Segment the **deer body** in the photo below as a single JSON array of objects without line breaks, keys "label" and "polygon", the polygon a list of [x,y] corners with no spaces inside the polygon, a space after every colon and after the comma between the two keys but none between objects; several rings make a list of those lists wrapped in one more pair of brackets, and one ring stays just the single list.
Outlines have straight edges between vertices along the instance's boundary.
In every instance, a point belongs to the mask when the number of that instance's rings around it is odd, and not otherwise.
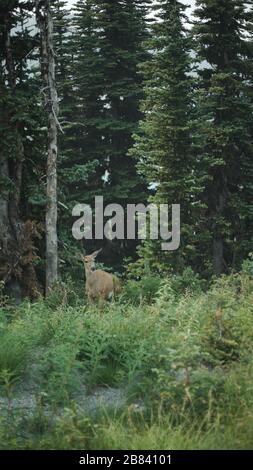
[{"label": "deer body", "polygon": [[102,270],[95,270],[95,259],[98,254],[101,250],[99,250],[90,255],[83,257],[84,264],[86,277],[86,283],[85,287],[87,296],[90,301],[99,300],[108,300],[121,291],[119,280],[113,275]]}]

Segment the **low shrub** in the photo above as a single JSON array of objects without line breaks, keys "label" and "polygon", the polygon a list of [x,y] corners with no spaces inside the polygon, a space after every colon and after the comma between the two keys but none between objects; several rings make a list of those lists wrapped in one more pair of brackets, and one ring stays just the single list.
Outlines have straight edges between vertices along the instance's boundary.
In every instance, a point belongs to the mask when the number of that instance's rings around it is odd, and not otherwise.
[{"label": "low shrub", "polygon": [[[163,279],[145,278],[141,282],[129,281],[121,298],[106,304],[103,309],[85,303],[82,297],[76,298],[70,294],[60,297],[59,286],[46,301],[41,300],[32,304],[26,301],[11,311],[3,304],[0,316],[0,444],[1,448],[141,448],[248,448],[252,446],[253,386],[252,374],[253,354],[253,279],[249,271],[244,269],[242,273],[223,277],[213,283],[207,291],[198,277],[194,278],[189,271],[181,277]],[[126,399],[121,409],[92,410],[87,404],[88,397],[98,390],[109,391],[111,387],[124,391]],[[22,403],[27,395],[36,397],[36,407],[31,410],[17,409],[13,398],[19,396]]]}]

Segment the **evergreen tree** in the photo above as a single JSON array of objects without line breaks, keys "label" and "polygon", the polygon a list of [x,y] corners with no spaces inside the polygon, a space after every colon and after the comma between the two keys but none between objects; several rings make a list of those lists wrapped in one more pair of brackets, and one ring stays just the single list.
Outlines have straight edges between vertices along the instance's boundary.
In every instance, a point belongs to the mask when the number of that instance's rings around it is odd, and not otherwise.
[{"label": "evergreen tree", "polygon": [[[87,61],[91,51],[88,46],[94,39],[81,23],[87,37],[87,43],[78,25],[80,20],[73,19],[73,14],[66,8],[67,1],[58,0],[53,4],[54,28],[54,36],[57,86],[59,91],[60,110],[59,119],[64,133],[60,133],[59,138],[58,191],[58,212],[59,258],[62,277],[68,274],[70,266],[75,277],[81,278],[83,270],[78,261],[80,254],[80,247],[72,237],[71,228],[73,223],[72,212],[73,207],[76,203],[85,202],[90,204],[93,195],[91,174],[95,178],[98,165],[97,155],[93,156],[93,150],[96,146],[98,136],[94,132],[92,128],[88,128],[84,119],[90,112],[89,99],[89,86],[86,92],[86,82],[83,86],[79,68],[82,61]],[[89,6],[87,2],[82,2],[82,10],[86,11],[88,17]],[[96,75],[96,70],[94,67],[89,81],[93,82]],[[93,96],[95,103],[98,98]],[[83,146],[85,139],[87,146]],[[82,34],[82,41],[79,39]],[[92,103],[92,96],[90,102]]]},{"label": "evergreen tree", "polygon": [[105,85],[104,94],[103,113],[105,154],[106,158],[106,169],[108,173],[105,196],[108,202],[117,202],[122,203],[137,202],[146,197],[145,190],[140,177],[136,174],[135,162],[128,157],[128,151],[132,144],[132,135],[141,116],[139,110],[139,102],[142,95],[142,78],[138,71],[138,67],[146,57],[146,53],[143,49],[142,42],[147,36],[145,17],[146,9],[144,5],[148,2],[129,0],[127,1],[117,1],[97,2],[99,9],[97,27],[103,32],[98,45],[101,49],[101,55],[103,59],[103,76]]},{"label": "evergreen tree", "polygon": [[170,204],[181,204],[182,232],[182,244],[179,251],[168,255],[161,251],[160,242],[151,241],[145,242],[140,252],[155,267],[162,270],[174,268],[179,271],[185,264],[194,258],[194,211],[197,210],[196,195],[199,189],[196,185],[196,171],[191,148],[192,79],[191,74],[191,60],[190,56],[191,42],[188,34],[184,27],[185,15],[185,6],[177,0],[161,0],[153,8],[158,17],[153,27],[152,38],[147,44],[152,53],[152,57],[142,66],[145,82],[145,97],[142,103],[142,109],[144,117],[140,124],[139,132],[135,137],[135,144],[131,153],[138,159],[140,171],[144,174],[153,191],[150,202]]},{"label": "evergreen tree", "polygon": [[[71,69],[68,80],[72,87],[71,96],[72,108],[67,116],[62,119],[68,123],[64,127],[65,135],[63,143],[60,170],[60,178],[64,178],[65,188],[65,204],[71,209],[76,202],[94,203],[94,195],[103,195],[106,203],[122,203],[137,202],[146,198],[146,189],[142,178],[137,175],[134,161],[127,153],[132,144],[132,134],[136,129],[140,117],[139,102],[142,95],[142,79],[137,66],[147,56],[141,44],[147,36],[147,29],[145,19],[147,1],[99,1],[89,0],[85,2],[80,1],[76,4],[69,47],[72,55]],[[63,108],[65,99],[63,95]]]},{"label": "evergreen tree", "polygon": [[1,186],[0,193],[0,278],[19,301],[21,295],[35,296],[40,292],[34,267],[36,252],[34,241],[38,234],[38,230],[31,211],[32,185],[39,186],[39,159],[42,155],[41,133],[38,129],[41,123],[38,101],[38,89],[35,89],[33,76],[31,74],[31,61],[36,44],[36,36],[31,34],[29,26],[32,7],[31,2],[20,2],[14,1],[1,1],[0,10],[0,115],[0,132],[1,138],[0,161],[1,170],[0,175]]},{"label": "evergreen tree", "polygon": [[199,119],[199,155],[202,167],[206,174],[206,182],[202,200],[206,207],[206,213],[201,228],[208,236],[201,248],[203,259],[207,264],[212,262],[214,274],[220,275],[226,268],[239,266],[241,261],[253,247],[252,230],[252,201],[253,151],[252,138],[253,112],[251,95],[252,83],[252,50],[249,46],[248,37],[252,32],[252,11],[247,10],[248,2],[240,0],[197,0],[195,35],[199,62],[202,64],[200,68],[200,84],[198,105]]},{"label": "evergreen tree", "polygon": [[[90,203],[93,193],[92,189],[101,186],[101,179],[105,169],[99,171],[98,167],[99,159],[103,159],[103,148],[101,134],[98,130],[98,126],[102,104],[100,98],[103,94],[103,80],[99,66],[100,58],[98,52],[97,40],[93,17],[95,13],[92,6],[92,2],[77,2],[73,23],[73,31],[68,46],[73,55],[69,77],[72,90],[70,92],[72,104],[69,110],[69,120],[64,129],[66,134],[63,144],[62,164],[60,169],[62,176],[66,183],[66,201],[72,205],[76,202],[86,202]],[[63,93],[63,107],[66,102],[66,93]],[[86,181],[91,173],[93,179]],[[64,117],[68,121],[66,113]]]},{"label": "evergreen tree", "polygon": [[[1,159],[3,163],[1,167],[1,206],[3,210],[0,217],[1,233],[1,246],[5,247],[1,251],[1,278],[11,290],[28,295],[34,296],[39,290],[38,284],[35,280],[35,268],[41,283],[45,284],[45,239],[38,231],[45,233],[44,228],[45,213],[47,200],[46,195],[46,128],[47,124],[43,104],[45,92],[38,69],[39,59],[39,39],[35,28],[34,2],[17,1],[9,2],[2,0],[0,5],[1,9],[1,98],[1,122],[0,131],[2,136]],[[57,79],[60,84],[60,101],[64,100],[64,114],[61,119],[70,120],[70,108],[72,87],[69,77],[71,50],[69,53],[69,16],[65,6],[65,2],[53,2],[57,18],[55,26],[55,38],[54,53],[59,62],[57,69]],[[64,199],[65,174],[60,180],[60,201]],[[8,208],[11,208],[12,220],[9,225]],[[67,230],[71,234],[71,221],[69,216]],[[9,37],[9,49],[6,48],[7,30]],[[27,242],[25,245],[23,233],[26,229]],[[22,151],[23,157],[16,159],[17,154]],[[59,212],[65,210],[59,203]],[[37,237],[36,248],[32,239]],[[12,74],[8,73],[12,64]],[[7,55],[9,59],[7,68]],[[61,242],[61,247],[66,246]]]}]

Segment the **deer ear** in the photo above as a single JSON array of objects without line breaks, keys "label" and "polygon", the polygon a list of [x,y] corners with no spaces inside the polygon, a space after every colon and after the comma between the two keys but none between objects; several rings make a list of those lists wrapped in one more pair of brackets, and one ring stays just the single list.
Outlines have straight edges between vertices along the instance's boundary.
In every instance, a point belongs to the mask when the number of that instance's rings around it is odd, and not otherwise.
[{"label": "deer ear", "polygon": [[98,250],[94,252],[93,252],[91,256],[94,258],[96,258],[98,254],[102,251],[102,248]]}]

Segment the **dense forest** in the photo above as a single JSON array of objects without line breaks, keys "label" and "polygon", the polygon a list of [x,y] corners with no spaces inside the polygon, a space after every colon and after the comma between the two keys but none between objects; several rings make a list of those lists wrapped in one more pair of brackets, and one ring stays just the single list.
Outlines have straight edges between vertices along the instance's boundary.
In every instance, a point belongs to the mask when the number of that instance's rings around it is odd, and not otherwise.
[{"label": "dense forest", "polygon": [[[253,0],[196,0],[190,10],[186,2],[175,0],[75,0],[0,0],[0,406],[0,448],[186,448],[253,448],[252,399],[253,209]],[[160,239],[126,237],[73,237],[72,227],[77,215],[72,209],[78,204],[88,204],[95,215],[95,199],[103,195],[104,205],[114,204],[126,211],[127,205],[180,205],[181,231],[180,247],[174,251],[162,251]],[[83,257],[101,249],[96,265],[120,278],[121,290],[119,297],[101,305],[91,304],[86,296]],[[95,217],[90,228],[94,232]]]}]

